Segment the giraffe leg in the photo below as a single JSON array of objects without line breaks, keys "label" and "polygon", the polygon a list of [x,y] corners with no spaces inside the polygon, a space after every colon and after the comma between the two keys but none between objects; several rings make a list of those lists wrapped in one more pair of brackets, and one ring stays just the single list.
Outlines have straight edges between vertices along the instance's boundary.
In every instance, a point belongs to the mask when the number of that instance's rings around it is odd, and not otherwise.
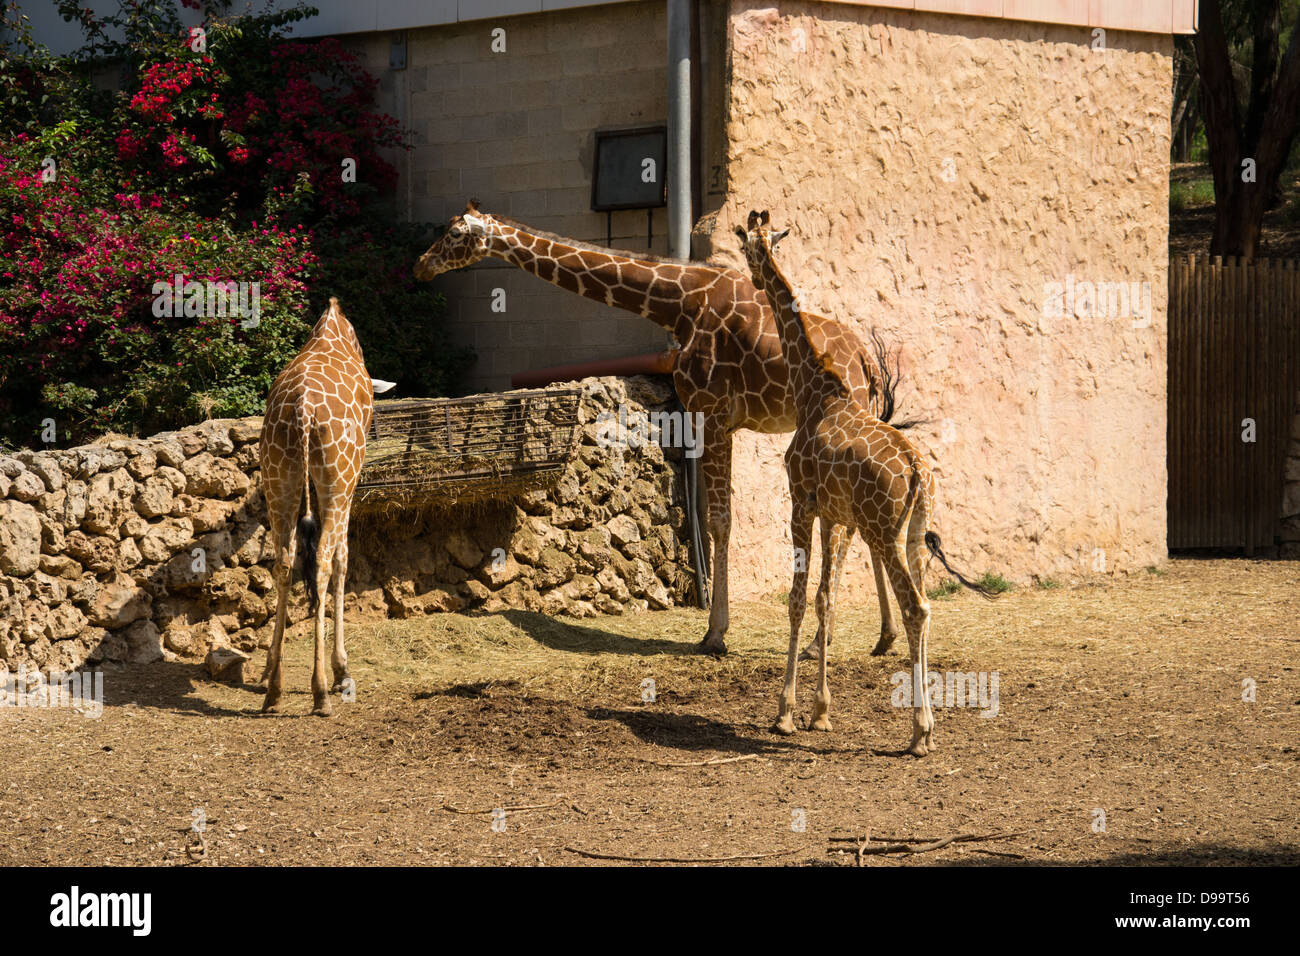
[{"label": "giraffe leg", "polygon": [[896,619],[888,595],[890,589],[883,563],[878,551],[872,550],[872,564],[878,601],[880,606],[881,626],[880,636],[876,645],[870,653],[874,656],[882,656],[889,651],[898,637],[899,631]]},{"label": "giraffe leg", "polygon": [[272,639],[263,673],[259,682],[267,687],[262,708],[263,712],[275,712],[281,700],[283,688],[282,646],[287,624],[287,612],[292,590],[292,570],[297,547],[297,524],[301,500],[301,472],[294,468],[292,457],[276,472],[263,468],[264,491],[267,507],[269,531],[275,559],[273,570],[277,594],[277,607]]},{"label": "giraffe leg", "polygon": [[919,757],[927,754],[931,748],[934,719],[927,689],[927,645],[930,622],[929,603],[920,580],[911,573],[907,553],[911,545],[911,535],[909,531],[907,541],[897,540],[892,546],[882,549],[887,572],[898,600],[908,640],[911,670],[913,705],[913,736],[907,752]]},{"label": "giraffe leg", "polygon": [[321,524],[316,579],[319,598],[315,612],[315,638],[312,686],[314,704],[312,714],[319,716],[332,716],[332,706],[329,696],[325,665],[325,638],[326,604],[329,592],[329,585],[335,571],[334,561],[340,539],[340,532],[346,529],[347,511],[340,507],[340,495],[336,492],[322,494],[317,485],[321,508]]},{"label": "giraffe leg", "polygon": [[728,570],[729,541],[731,526],[731,482],[732,436],[722,419],[710,417],[704,423],[704,451],[702,463],[709,530],[712,543],[712,569],[711,596],[708,631],[698,647],[703,652],[718,655],[727,654],[725,636],[729,626]]},{"label": "giraffe leg", "polygon": [[334,642],[332,660],[332,667],[334,679],[333,692],[342,693],[346,690],[346,682],[352,680],[347,665],[347,655],[344,640],[344,594],[348,561],[348,552],[347,531],[345,526],[336,550],[334,560]]},{"label": "giraffe leg", "polygon": [[[907,553],[909,574],[923,603],[924,618],[919,650],[923,673],[928,675],[928,642],[930,630],[930,608],[924,578],[925,566],[929,553],[924,541],[924,536],[929,527],[930,495],[928,490],[922,497],[910,518],[907,537]],[[933,733],[934,720],[931,713],[929,725],[931,729],[925,736],[925,744],[928,751],[934,751],[938,746]],[[927,694],[926,701],[927,709],[931,706]],[[909,639],[909,653],[912,646]]]},{"label": "giraffe leg", "polygon": [[[273,713],[277,711],[283,691],[282,643],[287,621],[287,605],[291,590],[293,561],[296,542],[295,521],[287,524],[282,522],[272,529],[275,545],[275,556],[274,575],[277,592],[277,608],[272,640],[261,680],[267,686],[262,708],[263,713]],[[289,528],[287,535],[277,528]]]},{"label": "giraffe leg", "polygon": [[800,654],[799,661],[818,659],[821,655],[820,646],[824,635],[827,648],[831,639],[830,625],[826,616],[828,603],[838,588],[844,560],[853,535],[853,529],[838,525],[831,525],[821,519],[822,571],[815,604],[819,625],[817,633]]},{"label": "giraffe leg", "polygon": [[817,656],[819,664],[818,690],[815,695],[812,721],[809,727],[814,730],[830,731],[832,727],[829,717],[830,702],[831,698],[828,679],[828,652],[833,629],[835,599],[845,554],[853,531],[843,526],[828,526],[826,520],[822,518],[823,575],[817,598],[817,607],[819,622],[817,638]]},{"label": "giraffe leg", "polygon": [[[796,564],[788,600],[790,635],[784,684],[779,703],[778,717],[772,728],[774,732],[787,735],[795,733],[794,716],[795,711],[799,632],[806,606],[807,582],[808,573],[805,561]],[[813,515],[796,503],[792,511],[791,527],[793,552],[807,554],[811,543]]]}]

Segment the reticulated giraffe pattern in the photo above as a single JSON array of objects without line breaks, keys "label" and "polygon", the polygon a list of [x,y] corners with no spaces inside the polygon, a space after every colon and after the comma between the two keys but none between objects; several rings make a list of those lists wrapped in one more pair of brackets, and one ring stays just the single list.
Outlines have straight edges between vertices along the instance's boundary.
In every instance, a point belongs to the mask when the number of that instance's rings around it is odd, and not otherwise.
[{"label": "reticulated giraffe pattern", "polygon": [[[373,390],[358,337],[333,297],[302,349],[277,377],[268,395],[260,443],[261,470],[275,560],[274,573],[278,597],[274,631],[263,678],[268,688],[262,710],[275,711],[283,692],[281,654],[295,552],[303,548],[302,571],[314,618],[315,654],[312,681],[315,714],[328,717],[332,711],[325,675],[325,598],[332,582],[334,602],[333,690],[342,692],[350,681],[344,638],[343,600],[348,560],[348,528],[351,505],[364,460],[366,435],[373,412]],[[319,512],[313,517],[313,490]]]},{"label": "reticulated giraffe pattern", "polygon": [[[493,256],[567,291],[646,317],[673,334],[678,344],[673,373],[674,386],[686,410],[702,416],[704,436],[701,460],[713,557],[713,585],[709,624],[700,648],[712,653],[726,653],[725,635],[729,626],[728,555],[731,525],[731,471],[733,435],[740,428],[766,433],[790,432],[796,425],[795,397],[773,314],[764,292],[745,274],[726,266],[646,256],[633,257],[530,228],[519,222],[485,213],[471,200],[463,213],[451,220],[445,233],[421,256],[413,271],[423,281]],[[856,335],[845,329],[843,346],[845,382],[859,404],[888,419],[892,405],[878,361]],[[898,630],[887,596],[884,574],[879,559],[873,561],[882,619],[881,636],[874,653],[884,653],[894,642]],[[843,556],[852,534],[840,528],[834,532],[834,548]]]},{"label": "reticulated giraffe pattern", "polygon": [[[899,430],[882,422],[855,399],[843,376],[845,340],[838,322],[801,309],[791,285],[773,260],[772,247],[789,231],[771,232],[768,214],[750,213],[747,228],[736,228],[756,284],[764,290],[775,311],[797,401],[798,422],[785,457],[792,504],[791,530],[794,549],[808,553],[814,518],[821,518],[822,538],[834,566],[844,554],[830,545],[831,525],[857,529],[882,564],[898,601],[908,640],[914,689],[925,687],[930,611],[923,579],[923,560],[933,499],[933,482],[928,464]],[[793,734],[799,630],[806,605],[807,569],[796,563],[789,599],[790,637],[785,677],[774,731]],[[832,626],[834,586],[827,591],[823,620],[818,635],[819,676],[811,728],[830,731],[827,647]],[[913,694],[913,736],[908,752],[921,757],[933,748],[933,715],[927,693]],[[825,570],[833,584],[838,577],[837,565]]]}]

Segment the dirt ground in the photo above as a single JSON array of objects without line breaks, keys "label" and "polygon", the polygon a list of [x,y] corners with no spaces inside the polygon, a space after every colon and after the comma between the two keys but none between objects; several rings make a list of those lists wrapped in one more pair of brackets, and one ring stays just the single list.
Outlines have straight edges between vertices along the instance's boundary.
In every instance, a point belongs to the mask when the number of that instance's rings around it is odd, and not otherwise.
[{"label": "dirt ground", "polygon": [[[103,716],[92,720],[71,711],[0,708],[0,864],[177,865],[313,864],[610,864],[594,855],[772,864],[857,865],[854,847],[831,836],[939,838],[961,834],[1013,834],[990,842],[955,842],[926,854],[864,856],[863,865],[1020,864],[1300,864],[1300,562],[1182,561],[1098,586],[1018,589],[991,603],[967,593],[933,601],[932,670],[998,672],[1000,710],[990,719],[971,708],[937,708],[937,751],[920,760],[906,755],[911,715],[890,703],[890,675],[905,669],[905,652],[870,658],[879,625],[875,607],[842,608],[832,652],[833,732],[770,733],[783,664],[786,609],[778,602],[733,607],[729,657],[717,661],[692,652],[706,625],[703,611],[681,610],[571,622],[521,612],[354,625],[349,643],[358,696],[328,720],[309,716],[309,642],[297,633],[289,645],[286,704],[282,716],[260,717],[257,690],[213,683],[193,664],[165,664],[108,672]],[[194,808],[206,814],[206,857],[193,864],[187,851]],[[800,714],[810,710],[814,668],[800,672]],[[1245,679],[1255,681],[1256,701],[1242,701]],[[654,680],[655,701],[642,702],[645,679]]]}]

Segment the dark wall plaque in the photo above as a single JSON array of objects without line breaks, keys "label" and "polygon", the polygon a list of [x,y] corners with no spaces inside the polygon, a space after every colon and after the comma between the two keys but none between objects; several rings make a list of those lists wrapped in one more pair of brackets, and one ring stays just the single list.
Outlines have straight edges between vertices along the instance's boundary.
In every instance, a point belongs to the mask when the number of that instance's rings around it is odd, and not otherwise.
[{"label": "dark wall plaque", "polygon": [[599,211],[661,207],[666,206],[666,127],[649,127],[596,133],[595,156],[595,172],[592,191],[592,208]]}]

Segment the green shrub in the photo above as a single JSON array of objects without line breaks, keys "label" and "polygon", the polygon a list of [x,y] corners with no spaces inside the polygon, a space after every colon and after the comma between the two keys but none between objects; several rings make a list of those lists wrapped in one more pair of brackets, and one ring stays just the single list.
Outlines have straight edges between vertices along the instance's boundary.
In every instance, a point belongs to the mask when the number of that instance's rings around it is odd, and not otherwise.
[{"label": "green shrub", "polygon": [[1000,574],[993,572],[986,572],[980,579],[978,583],[987,590],[1000,594],[1012,589],[1013,585]]},{"label": "green shrub", "polygon": [[932,600],[948,598],[953,594],[961,590],[961,585],[958,581],[949,578],[943,580],[937,585],[927,591],[927,596]]}]

